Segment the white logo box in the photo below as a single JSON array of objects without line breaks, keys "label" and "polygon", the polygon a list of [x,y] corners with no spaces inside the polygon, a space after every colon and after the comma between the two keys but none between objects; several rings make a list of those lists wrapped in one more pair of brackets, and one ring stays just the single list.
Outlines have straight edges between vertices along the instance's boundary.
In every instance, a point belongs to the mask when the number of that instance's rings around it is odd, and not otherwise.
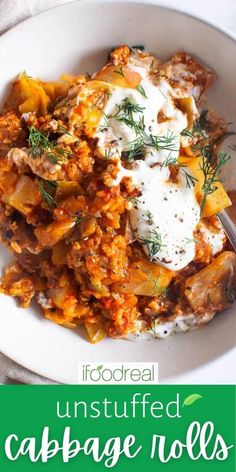
[{"label": "white logo box", "polygon": [[86,385],[107,385],[105,384],[114,385],[152,385],[158,383],[158,363],[146,362],[135,362],[131,363],[111,362],[113,363],[105,362],[90,362],[86,363],[78,363],[78,383]]}]

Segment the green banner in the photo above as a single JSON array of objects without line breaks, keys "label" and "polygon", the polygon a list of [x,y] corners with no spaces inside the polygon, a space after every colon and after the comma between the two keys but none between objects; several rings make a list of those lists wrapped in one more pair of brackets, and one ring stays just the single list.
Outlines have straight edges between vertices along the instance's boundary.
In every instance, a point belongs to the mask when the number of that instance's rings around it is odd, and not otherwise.
[{"label": "green banner", "polygon": [[140,470],[155,471],[214,471],[235,472],[235,429],[236,425],[235,416],[235,386],[142,386],[0,386],[1,419],[0,426],[0,468],[3,472],[14,471],[63,471],[67,468],[71,471],[99,471],[110,470],[136,472]]}]

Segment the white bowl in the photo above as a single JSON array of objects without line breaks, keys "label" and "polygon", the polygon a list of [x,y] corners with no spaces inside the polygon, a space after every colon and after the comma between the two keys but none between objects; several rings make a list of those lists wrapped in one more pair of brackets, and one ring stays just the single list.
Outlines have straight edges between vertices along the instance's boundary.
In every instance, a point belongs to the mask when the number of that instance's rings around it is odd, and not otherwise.
[{"label": "white bowl", "polygon": [[[236,42],[230,35],[188,15],[152,4],[128,2],[96,2],[75,2],[49,11],[25,22],[14,28],[0,38],[0,61],[2,65],[0,77],[1,92],[4,92],[7,85],[17,73],[25,70],[30,75],[47,79],[54,79],[64,72],[93,72],[103,64],[110,49],[115,46],[126,43],[130,45],[145,45],[146,49],[157,54],[161,59],[166,59],[178,50],[187,50],[217,72],[218,80],[209,94],[209,100],[220,114],[227,117],[227,121],[236,122],[235,72],[236,68]],[[235,362],[236,318],[235,307],[219,315],[207,326],[200,330],[185,334],[175,335],[164,341],[156,340],[134,343],[123,340],[114,340],[108,339],[96,345],[91,345],[76,332],[58,326],[44,319],[35,307],[25,310],[19,309],[13,299],[1,295],[0,338],[0,349],[11,358],[30,369],[50,378],[67,383],[76,383],[78,362],[99,361],[159,361],[160,371],[160,381],[165,382],[236,382]],[[236,173],[231,159],[231,178],[229,183],[232,188]],[[7,260],[6,251],[1,249],[1,268]],[[232,371],[227,371],[228,365],[232,365]]]}]

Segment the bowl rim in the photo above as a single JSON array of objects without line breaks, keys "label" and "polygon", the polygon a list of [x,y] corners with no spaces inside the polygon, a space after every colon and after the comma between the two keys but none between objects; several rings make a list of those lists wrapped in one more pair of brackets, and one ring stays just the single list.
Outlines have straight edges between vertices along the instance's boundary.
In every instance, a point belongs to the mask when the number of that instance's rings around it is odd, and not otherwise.
[{"label": "bowl rim", "polygon": [[164,10],[168,10],[173,12],[182,14],[190,18],[198,21],[212,28],[228,37],[230,39],[236,41],[236,30],[235,32],[228,27],[219,24],[217,21],[205,19],[200,15],[193,13],[189,12],[185,7],[174,6],[169,3],[165,4],[164,0],[73,0],[60,5],[56,5],[27,18],[20,22],[14,25],[9,29],[0,35],[0,41],[11,35],[12,31],[23,28],[26,23],[34,21],[37,17],[47,15],[47,13],[56,9],[62,9],[76,4],[85,5],[106,5],[110,4],[115,5],[126,4],[154,6],[160,7]]}]

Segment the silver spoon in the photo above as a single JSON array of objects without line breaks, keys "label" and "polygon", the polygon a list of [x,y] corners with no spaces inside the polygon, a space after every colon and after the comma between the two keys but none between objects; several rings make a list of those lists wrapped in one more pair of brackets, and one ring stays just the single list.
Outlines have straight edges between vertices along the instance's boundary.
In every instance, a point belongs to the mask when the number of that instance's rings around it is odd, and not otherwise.
[{"label": "silver spoon", "polygon": [[217,216],[223,227],[227,236],[233,247],[236,253],[236,227],[231,219],[225,210],[220,211]]}]

